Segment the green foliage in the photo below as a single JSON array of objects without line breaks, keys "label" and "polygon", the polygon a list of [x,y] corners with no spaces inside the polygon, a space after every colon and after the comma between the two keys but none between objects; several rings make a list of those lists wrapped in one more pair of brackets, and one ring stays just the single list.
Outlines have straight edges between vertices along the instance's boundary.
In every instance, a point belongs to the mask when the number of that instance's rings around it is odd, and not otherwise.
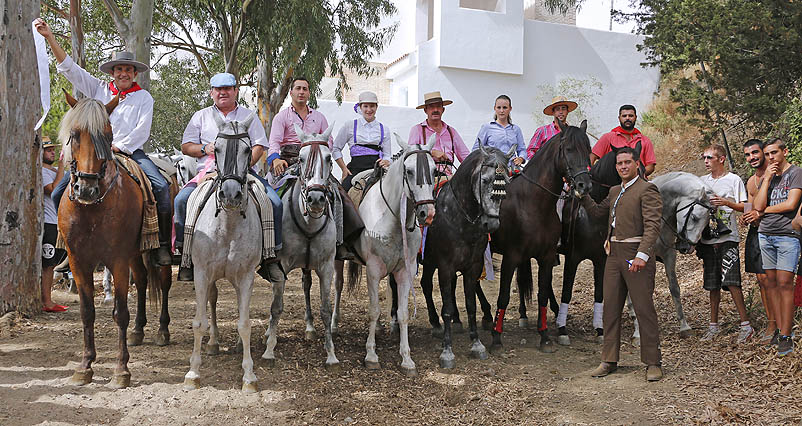
[{"label": "green foliage", "polygon": [[798,165],[802,163],[802,99],[798,95],[792,101],[780,119],[777,124],[776,132],[773,136],[781,137],[787,143],[790,153],[789,157],[791,162]]},{"label": "green foliage", "polygon": [[[568,115],[568,122],[577,126],[583,120],[588,120],[588,132],[600,137],[598,125],[598,117],[588,115],[588,111],[593,110],[603,93],[603,84],[594,77],[583,79],[568,77],[562,79],[555,85],[544,84],[537,87],[535,105],[547,106],[555,96],[563,96],[578,103],[577,108]],[[552,117],[544,115],[541,109],[533,112],[535,121],[543,125],[547,124],[553,121]]]},{"label": "green foliage", "polygon": [[632,14],[618,14],[618,19],[633,19],[637,23],[639,31],[647,37],[639,48],[647,54],[647,65],[660,66],[663,73],[669,73],[691,70],[691,74],[682,78],[671,92],[671,99],[679,103],[679,111],[689,116],[692,122],[710,139],[719,128],[728,128],[740,122],[744,128],[758,135],[768,134],[772,130],[774,121],[783,113],[792,101],[794,90],[788,90],[798,86],[802,70],[802,3],[786,0],[744,1],[740,0],[640,0],[638,11]]}]

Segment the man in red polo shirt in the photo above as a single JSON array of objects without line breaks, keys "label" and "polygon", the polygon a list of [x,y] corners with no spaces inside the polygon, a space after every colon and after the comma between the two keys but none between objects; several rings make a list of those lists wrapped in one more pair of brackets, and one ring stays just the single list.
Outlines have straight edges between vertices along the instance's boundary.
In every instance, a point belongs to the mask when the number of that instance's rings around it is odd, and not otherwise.
[{"label": "man in red polo shirt", "polygon": [[641,150],[640,159],[645,168],[646,178],[654,172],[656,164],[653,143],[635,127],[637,117],[635,106],[626,104],[619,108],[619,121],[620,125],[602,136],[592,149],[590,156],[590,163],[593,164],[606,154],[612,151],[612,147],[620,148],[626,146],[635,148],[638,142],[641,142]]}]

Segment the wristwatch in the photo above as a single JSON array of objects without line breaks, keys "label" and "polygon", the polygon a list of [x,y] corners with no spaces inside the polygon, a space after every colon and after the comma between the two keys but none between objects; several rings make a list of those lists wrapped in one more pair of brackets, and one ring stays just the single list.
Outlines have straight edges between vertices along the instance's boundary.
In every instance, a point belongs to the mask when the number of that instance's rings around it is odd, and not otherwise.
[{"label": "wristwatch", "polygon": [[206,143],[202,145],[202,151],[203,155],[207,155],[206,150],[207,145],[208,147],[208,143]]}]

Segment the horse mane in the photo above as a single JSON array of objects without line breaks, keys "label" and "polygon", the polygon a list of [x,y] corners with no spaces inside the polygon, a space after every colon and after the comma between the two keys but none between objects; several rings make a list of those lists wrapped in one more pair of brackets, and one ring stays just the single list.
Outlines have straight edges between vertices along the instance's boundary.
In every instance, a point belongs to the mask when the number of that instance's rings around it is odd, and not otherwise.
[{"label": "horse mane", "polygon": [[62,146],[68,146],[71,139],[72,133],[75,130],[89,133],[91,139],[93,143],[97,158],[101,160],[109,160],[113,158],[111,147],[112,138],[106,134],[106,128],[109,123],[109,116],[104,105],[100,101],[93,99],[85,98],[78,101],[63,117],[59,128],[58,139]]}]

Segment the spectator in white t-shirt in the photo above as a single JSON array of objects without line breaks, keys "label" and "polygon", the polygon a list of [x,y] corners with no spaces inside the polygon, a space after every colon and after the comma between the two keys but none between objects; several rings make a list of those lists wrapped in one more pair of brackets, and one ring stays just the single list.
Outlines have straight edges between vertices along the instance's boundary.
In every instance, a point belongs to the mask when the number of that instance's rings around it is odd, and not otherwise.
[{"label": "spectator in white t-shirt", "polygon": [[44,312],[62,312],[66,310],[67,306],[55,304],[51,297],[54,266],[60,262],[65,257],[66,253],[63,249],[56,249],[57,232],[57,211],[51,196],[55,183],[60,181],[63,174],[63,167],[60,161],[58,170],[52,166],[55,160],[55,145],[45,136],[42,141],[43,143],[42,164],[44,220],[42,238],[42,260],[41,293]]},{"label": "spectator in white t-shirt", "polygon": [[710,174],[699,177],[715,195],[710,197],[711,204],[717,207],[710,224],[697,247],[697,256],[703,260],[703,272],[704,289],[709,291],[711,308],[710,326],[702,338],[703,341],[711,341],[721,333],[719,325],[719,309],[722,288],[729,290],[740,317],[740,329],[736,343],[744,343],[754,334],[746,310],[741,285],[740,261],[738,245],[740,240],[735,211],[743,212],[748,196],[743,182],[739,176],[726,170],[726,150],[720,145],[714,144],[707,148],[702,155],[706,168]]}]

